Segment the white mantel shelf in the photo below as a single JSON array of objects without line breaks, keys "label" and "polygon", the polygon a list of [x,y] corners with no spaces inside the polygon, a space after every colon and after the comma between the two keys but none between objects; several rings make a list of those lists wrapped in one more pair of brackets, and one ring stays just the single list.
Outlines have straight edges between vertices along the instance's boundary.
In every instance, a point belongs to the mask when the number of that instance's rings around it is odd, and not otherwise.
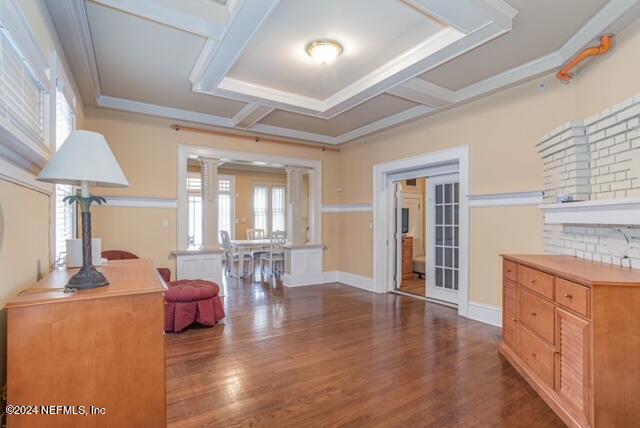
[{"label": "white mantel shelf", "polygon": [[573,202],[549,204],[542,204],[538,206],[544,211],[546,224],[598,224],[621,225],[640,225],[640,198],[625,198],[623,199],[595,200],[577,202]]}]

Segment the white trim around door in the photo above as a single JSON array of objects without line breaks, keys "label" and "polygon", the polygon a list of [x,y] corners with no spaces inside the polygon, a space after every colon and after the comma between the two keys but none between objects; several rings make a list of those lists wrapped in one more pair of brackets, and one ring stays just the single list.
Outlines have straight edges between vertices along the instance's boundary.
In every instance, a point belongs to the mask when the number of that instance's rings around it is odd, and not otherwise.
[{"label": "white trim around door", "polygon": [[389,177],[413,170],[423,171],[428,167],[437,168],[457,163],[457,171],[459,175],[460,208],[459,217],[460,232],[459,243],[459,269],[458,312],[463,317],[468,317],[469,289],[469,180],[469,146],[465,145],[450,149],[374,165],[373,171],[374,241],[373,247],[374,253],[373,291],[380,293],[390,292],[394,289],[393,277],[394,273],[394,242],[389,238],[392,236],[394,187]]}]

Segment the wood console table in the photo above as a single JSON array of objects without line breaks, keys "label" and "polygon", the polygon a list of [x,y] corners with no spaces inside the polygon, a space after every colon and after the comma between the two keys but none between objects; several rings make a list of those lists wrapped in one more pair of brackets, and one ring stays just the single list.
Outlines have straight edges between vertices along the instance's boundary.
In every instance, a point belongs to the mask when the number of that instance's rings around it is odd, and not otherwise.
[{"label": "wood console table", "polygon": [[[166,425],[165,409],[164,294],[166,287],[151,260],[132,260],[110,261],[101,268],[110,282],[109,286],[68,294],[57,292],[36,292],[19,295],[8,303],[8,400],[10,405],[39,406],[76,406],[63,409],[49,409],[54,412],[79,412],[82,405],[88,413],[91,406],[104,409],[104,414],[84,415],[57,414],[44,416],[41,408],[36,415],[9,415],[8,422],[10,427],[116,427],[120,426],[161,427]],[[69,277],[75,270],[54,272],[33,286],[39,288],[64,287]]]},{"label": "wood console table", "polygon": [[499,350],[566,424],[572,427],[629,427],[638,425],[640,388],[640,271],[587,261],[567,256],[543,255],[503,255],[503,338]]}]

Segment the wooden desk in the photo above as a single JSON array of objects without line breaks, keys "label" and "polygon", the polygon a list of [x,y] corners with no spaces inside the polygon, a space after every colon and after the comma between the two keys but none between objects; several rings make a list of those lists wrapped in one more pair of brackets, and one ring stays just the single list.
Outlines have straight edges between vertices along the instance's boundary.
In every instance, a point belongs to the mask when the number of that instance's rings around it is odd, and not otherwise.
[{"label": "wooden desk", "polygon": [[[161,427],[166,425],[165,407],[164,298],[165,285],[151,260],[139,260],[109,261],[101,268],[110,282],[109,286],[68,294],[60,292],[39,292],[19,295],[8,303],[8,399],[10,405],[43,406],[84,406],[87,411],[92,406],[105,408],[105,415],[9,415],[8,422],[10,427],[72,427],[81,426],[104,427],[129,426]],[[74,270],[54,272],[36,284],[37,289],[63,287]]]}]

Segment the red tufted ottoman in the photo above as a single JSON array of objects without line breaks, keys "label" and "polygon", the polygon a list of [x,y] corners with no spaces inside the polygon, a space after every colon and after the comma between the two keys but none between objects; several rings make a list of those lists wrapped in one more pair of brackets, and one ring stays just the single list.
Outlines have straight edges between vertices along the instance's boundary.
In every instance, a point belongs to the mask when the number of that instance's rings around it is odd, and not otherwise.
[{"label": "red tufted ottoman", "polygon": [[213,282],[202,280],[181,280],[168,283],[168,289],[165,293],[166,307],[166,312],[165,331],[170,332],[179,332],[196,322],[207,326],[211,326],[225,317],[223,305],[222,301],[219,295],[219,286]]}]

